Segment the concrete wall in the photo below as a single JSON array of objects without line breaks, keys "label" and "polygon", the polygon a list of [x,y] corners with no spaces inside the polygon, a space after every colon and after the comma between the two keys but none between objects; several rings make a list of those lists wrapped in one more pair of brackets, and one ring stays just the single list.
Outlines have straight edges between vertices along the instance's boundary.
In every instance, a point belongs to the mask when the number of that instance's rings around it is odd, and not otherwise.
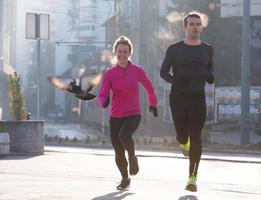
[{"label": "concrete wall", "polygon": [[0,156],[5,155],[7,155],[9,153],[10,149],[10,137],[8,133],[0,133]]},{"label": "concrete wall", "polygon": [[30,121],[0,121],[0,132],[2,132],[9,133],[10,137],[10,152],[20,153],[25,154],[43,154],[44,152],[44,121],[28,120]]}]

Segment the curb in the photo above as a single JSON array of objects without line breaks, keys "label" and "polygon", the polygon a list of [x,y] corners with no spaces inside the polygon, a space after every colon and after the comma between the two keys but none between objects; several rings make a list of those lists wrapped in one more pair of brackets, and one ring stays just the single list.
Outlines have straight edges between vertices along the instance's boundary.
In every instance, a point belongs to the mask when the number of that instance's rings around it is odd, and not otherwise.
[{"label": "curb", "polygon": [[[226,150],[218,151],[210,149],[203,149],[203,152],[201,160],[218,161],[228,162],[249,163],[261,164],[261,152],[255,153],[257,152],[230,151]],[[144,147],[136,146],[136,151],[140,152],[138,153],[138,157],[155,157],[172,158],[187,159],[189,158],[183,156],[180,152],[180,148],[162,148]],[[79,148],[104,149],[108,149],[112,150],[112,146],[108,144],[86,144],[82,145],[72,144],[49,144],[46,146],[54,147],[58,147]],[[159,153],[174,154],[172,155],[159,155],[158,156],[156,152],[153,151],[157,151]],[[149,154],[145,154],[141,152],[140,151],[147,151],[151,153]],[[215,154],[217,155],[207,155],[208,153]],[[229,154],[230,157],[226,158]],[[111,154],[112,157],[115,154]],[[49,150],[44,150],[47,151],[51,151]],[[241,155],[241,157],[238,156]]]}]

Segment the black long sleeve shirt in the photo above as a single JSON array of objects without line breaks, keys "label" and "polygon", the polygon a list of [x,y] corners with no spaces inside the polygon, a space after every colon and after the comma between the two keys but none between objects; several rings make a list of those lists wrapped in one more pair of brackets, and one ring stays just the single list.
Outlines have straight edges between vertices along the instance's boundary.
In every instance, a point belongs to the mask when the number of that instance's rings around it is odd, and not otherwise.
[{"label": "black long sleeve shirt", "polygon": [[[212,83],[214,82],[213,67],[213,47],[203,42],[199,45],[189,45],[184,43],[184,40],[177,43],[172,45],[168,49],[160,71],[160,75],[163,79],[172,84],[173,89],[182,91],[187,92],[200,91],[204,91],[205,82]],[[172,68],[172,74],[170,74],[170,68]]]}]

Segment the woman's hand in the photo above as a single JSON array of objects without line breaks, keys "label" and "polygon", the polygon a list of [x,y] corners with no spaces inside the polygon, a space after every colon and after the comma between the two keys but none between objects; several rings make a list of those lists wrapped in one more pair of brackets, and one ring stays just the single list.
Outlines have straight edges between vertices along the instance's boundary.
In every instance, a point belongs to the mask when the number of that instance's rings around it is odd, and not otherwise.
[{"label": "woman's hand", "polygon": [[158,112],[157,107],[150,106],[149,109],[150,112],[152,112],[154,117],[157,117],[158,116]]}]

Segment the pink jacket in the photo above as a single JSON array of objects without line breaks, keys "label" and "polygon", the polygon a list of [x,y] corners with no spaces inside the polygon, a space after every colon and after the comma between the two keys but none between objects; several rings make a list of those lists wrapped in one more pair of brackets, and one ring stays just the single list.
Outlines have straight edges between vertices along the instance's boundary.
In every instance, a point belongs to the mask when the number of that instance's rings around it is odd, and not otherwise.
[{"label": "pink jacket", "polygon": [[112,91],[112,97],[110,109],[110,117],[120,118],[129,116],[133,115],[137,115],[141,114],[140,104],[139,99],[139,81],[143,85],[146,90],[149,102],[149,106],[157,107],[157,98],[153,87],[150,80],[145,72],[142,67],[130,63],[125,69],[117,65],[107,70],[103,78],[98,97],[100,107],[102,107],[107,98],[110,97],[110,91]]}]

